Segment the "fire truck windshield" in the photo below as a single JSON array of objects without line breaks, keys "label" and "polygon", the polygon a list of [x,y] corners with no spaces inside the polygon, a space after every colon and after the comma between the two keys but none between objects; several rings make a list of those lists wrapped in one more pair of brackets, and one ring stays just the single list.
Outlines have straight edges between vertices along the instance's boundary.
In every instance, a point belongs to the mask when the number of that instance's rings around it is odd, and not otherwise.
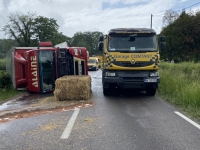
[{"label": "fire truck windshield", "polygon": [[108,51],[112,52],[113,51],[118,51],[122,52],[124,51],[133,52],[137,52],[146,51],[144,52],[151,51],[157,51],[157,36],[155,35],[150,34],[150,35],[137,34],[132,36],[130,35],[109,35],[109,38]]},{"label": "fire truck windshield", "polygon": [[41,91],[44,91],[42,92],[53,90],[55,86],[56,75],[55,60],[55,52],[52,50],[40,50],[39,53],[39,60],[40,76],[40,87]]}]

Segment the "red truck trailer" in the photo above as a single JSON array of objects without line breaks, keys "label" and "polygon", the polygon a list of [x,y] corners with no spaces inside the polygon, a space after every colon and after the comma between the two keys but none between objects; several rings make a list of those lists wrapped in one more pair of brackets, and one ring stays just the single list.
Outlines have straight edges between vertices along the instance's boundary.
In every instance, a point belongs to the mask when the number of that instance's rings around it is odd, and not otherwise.
[{"label": "red truck trailer", "polygon": [[60,77],[67,75],[88,75],[87,64],[87,49],[84,47],[65,47],[53,46],[51,42],[40,42],[39,47],[15,47],[10,50],[7,54],[7,61],[6,68],[12,80],[13,85],[16,90],[28,90],[32,92],[42,92],[40,93],[50,92],[54,91],[55,87],[55,80]]}]

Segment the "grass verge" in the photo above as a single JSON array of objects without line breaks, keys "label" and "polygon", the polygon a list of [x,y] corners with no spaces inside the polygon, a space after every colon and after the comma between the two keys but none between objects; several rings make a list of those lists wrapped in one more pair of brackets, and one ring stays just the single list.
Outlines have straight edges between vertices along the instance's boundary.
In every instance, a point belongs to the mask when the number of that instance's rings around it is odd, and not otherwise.
[{"label": "grass verge", "polygon": [[2,102],[9,98],[14,96],[20,93],[20,91],[17,91],[12,88],[8,88],[10,89],[0,89],[0,102]]},{"label": "grass verge", "polygon": [[6,58],[2,58],[1,60],[0,58],[0,70],[6,70]]},{"label": "grass verge", "polygon": [[157,95],[163,99],[173,104],[190,115],[196,118],[200,121],[200,68],[200,63],[187,62],[176,64],[170,63],[166,63],[162,62],[161,67],[159,71],[161,79],[161,83],[159,85],[158,93]]}]

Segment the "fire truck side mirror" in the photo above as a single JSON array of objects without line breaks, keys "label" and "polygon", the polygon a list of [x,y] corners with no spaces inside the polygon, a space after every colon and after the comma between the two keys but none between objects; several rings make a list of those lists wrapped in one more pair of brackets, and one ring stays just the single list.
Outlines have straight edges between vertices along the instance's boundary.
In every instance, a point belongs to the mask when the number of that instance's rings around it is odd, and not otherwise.
[{"label": "fire truck side mirror", "polygon": [[98,47],[99,51],[103,51],[103,42],[99,42],[99,43]]}]

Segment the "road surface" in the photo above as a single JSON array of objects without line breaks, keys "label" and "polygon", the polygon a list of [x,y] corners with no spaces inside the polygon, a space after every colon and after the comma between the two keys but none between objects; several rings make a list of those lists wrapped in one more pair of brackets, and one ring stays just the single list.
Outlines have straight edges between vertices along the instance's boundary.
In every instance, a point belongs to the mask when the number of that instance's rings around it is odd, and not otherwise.
[{"label": "road surface", "polygon": [[78,107],[72,110],[59,112],[54,112],[46,114],[38,115],[27,118],[16,119],[5,123],[0,123],[0,150],[37,150],[41,149],[48,150],[119,150],[200,150],[200,126],[185,115],[174,107],[155,96],[154,97],[146,96],[145,92],[125,93],[115,92],[106,98],[102,93],[101,70],[88,72],[92,78],[92,95],[93,105],[89,107],[83,108]]}]

